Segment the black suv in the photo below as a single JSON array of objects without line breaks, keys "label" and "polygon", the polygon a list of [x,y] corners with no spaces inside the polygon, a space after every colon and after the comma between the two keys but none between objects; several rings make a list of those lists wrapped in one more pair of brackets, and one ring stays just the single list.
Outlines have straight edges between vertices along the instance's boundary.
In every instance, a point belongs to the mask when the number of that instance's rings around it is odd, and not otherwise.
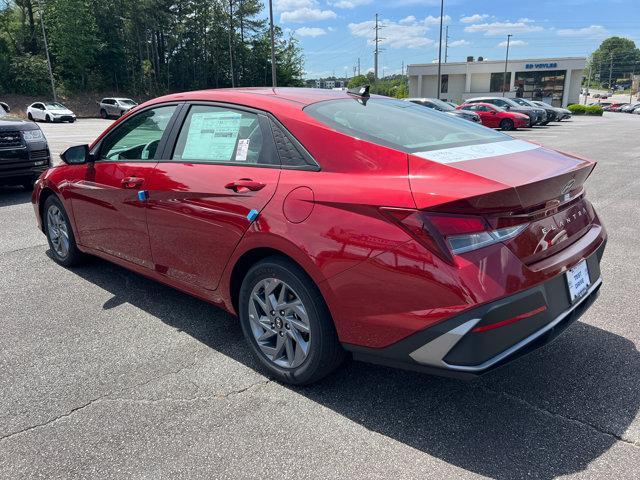
[{"label": "black suv", "polygon": [[28,189],[32,189],[34,183],[43,171],[51,166],[51,158],[46,139],[38,125],[33,122],[13,118],[8,115],[8,108],[7,104],[0,102],[0,185],[22,185]]}]

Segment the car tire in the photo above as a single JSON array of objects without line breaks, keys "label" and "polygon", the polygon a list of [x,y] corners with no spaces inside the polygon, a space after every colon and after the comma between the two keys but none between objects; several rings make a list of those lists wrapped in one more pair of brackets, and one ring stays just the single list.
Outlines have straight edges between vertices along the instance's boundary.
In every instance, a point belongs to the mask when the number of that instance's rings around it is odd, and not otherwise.
[{"label": "car tire", "polygon": [[27,116],[29,117],[27,118],[31,121],[34,121],[34,119],[31,113],[29,112]]},{"label": "car tire", "polygon": [[108,117],[107,113],[105,109],[101,109],[100,112],[100,117],[103,119],[107,119]]},{"label": "car tire", "polygon": [[260,365],[267,374],[282,382],[297,385],[309,384],[320,380],[338,367],[346,355],[340,344],[330,313],[315,283],[298,265],[285,258],[274,256],[258,262],[247,272],[241,286],[239,296],[239,318],[244,335]]},{"label": "car tire", "polygon": [[546,121],[539,124],[542,126],[547,126],[550,122],[551,121]]},{"label": "car tire", "polygon": [[503,119],[500,123],[500,128],[503,130],[514,130],[515,128],[515,126],[513,120],[509,119]]},{"label": "car tire", "polygon": [[69,123],[75,123],[76,119],[71,119],[70,118]]},{"label": "car tire", "polygon": [[46,115],[45,120],[48,123],[52,122],[52,120],[50,116],[48,115]]},{"label": "car tire", "polygon": [[43,207],[43,213],[42,220],[45,233],[51,252],[51,256],[55,262],[65,267],[71,267],[81,263],[85,256],[78,249],[70,222],[67,214],[61,202],[55,195],[51,195],[46,200]]}]

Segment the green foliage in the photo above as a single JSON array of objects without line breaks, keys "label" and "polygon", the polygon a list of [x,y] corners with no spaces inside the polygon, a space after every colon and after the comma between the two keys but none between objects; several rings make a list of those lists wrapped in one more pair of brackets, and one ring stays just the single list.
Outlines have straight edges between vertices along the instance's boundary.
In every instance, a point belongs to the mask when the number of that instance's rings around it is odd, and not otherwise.
[{"label": "green foliage", "polygon": [[609,74],[611,69],[612,79],[627,77],[632,72],[635,65],[640,62],[640,51],[632,40],[626,38],[614,36],[604,40],[596,51],[592,55],[587,68],[592,67],[593,79],[599,74],[601,84],[608,84]]},{"label": "green foliage", "polygon": [[[236,86],[267,86],[271,84],[271,58],[269,32],[262,0],[41,0],[17,0],[0,4],[0,90],[11,92],[40,93],[40,77],[27,84],[21,83],[10,65],[25,62],[25,54],[44,59],[44,45],[40,23],[40,4],[45,5],[44,18],[56,82],[61,90],[82,91],[95,89],[108,90],[126,95],[152,95],[175,91]],[[302,86],[304,59],[296,38],[285,36],[281,29],[276,28],[276,53],[278,84],[282,86]]]},{"label": "green foliage", "polygon": [[588,106],[580,104],[572,104],[567,107],[574,115],[588,115],[603,116],[603,109],[601,106],[597,105]]},{"label": "green foliage", "polygon": [[26,94],[44,94],[50,92],[50,86],[47,62],[45,58],[27,53],[13,58],[10,67],[9,74],[15,87],[13,93]]},{"label": "green foliage", "polygon": [[406,98],[408,95],[407,77],[400,75],[389,76],[375,81],[373,78],[373,74],[367,76],[363,75],[356,76],[351,78],[348,83],[348,88],[356,88],[363,85],[371,85],[370,92],[376,94],[399,98]]}]

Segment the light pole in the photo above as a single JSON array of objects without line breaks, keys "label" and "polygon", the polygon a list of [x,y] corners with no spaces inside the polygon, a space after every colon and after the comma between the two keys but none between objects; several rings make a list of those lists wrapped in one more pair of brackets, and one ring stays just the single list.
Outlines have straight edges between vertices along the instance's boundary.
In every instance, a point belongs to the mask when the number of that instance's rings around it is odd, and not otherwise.
[{"label": "light pole", "polygon": [[272,87],[277,87],[276,65],[275,52],[274,27],[273,16],[273,1],[269,0],[270,27],[271,56],[272,83]]},{"label": "light pole", "polygon": [[54,79],[53,75],[52,68],[48,46],[44,22],[44,7],[41,1],[39,2],[40,8],[40,17],[44,44],[48,66],[53,98],[53,102],[57,102],[57,98]]},{"label": "light pole", "polygon": [[505,95],[507,79],[508,60],[509,52],[510,39],[513,35],[508,33],[507,37],[506,54],[505,60],[505,64],[503,80],[502,96],[504,97]]},{"label": "light pole", "polygon": [[440,99],[441,89],[441,70],[442,48],[442,44],[443,22],[443,16],[444,0],[441,0],[440,20],[439,43],[438,67],[437,80],[437,99]]}]

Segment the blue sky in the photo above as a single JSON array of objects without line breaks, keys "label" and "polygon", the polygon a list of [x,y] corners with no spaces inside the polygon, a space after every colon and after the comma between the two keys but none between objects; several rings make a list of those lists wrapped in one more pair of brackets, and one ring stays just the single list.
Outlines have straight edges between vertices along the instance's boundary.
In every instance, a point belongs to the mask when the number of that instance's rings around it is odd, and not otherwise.
[{"label": "blue sky", "polygon": [[[512,33],[510,58],[529,58],[563,56],[585,56],[595,49],[604,38],[611,35],[625,36],[640,44],[640,0],[501,0],[445,0],[445,24],[449,26],[449,61],[464,61],[468,55],[483,56],[488,59],[504,59],[506,35]],[[362,73],[373,66],[373,16],[378,13],[384,27],[380,35],[386,38],[381,44],[380,74],[400,73],[402,63],[428,63],[438,58],[439,12],[440,0],[274,0],[274,21],[288,32],[293,32],[304,48],[306,76],[310,78],[333,75],[339,76],[352,75],[354,66],[360,56]]]}]

